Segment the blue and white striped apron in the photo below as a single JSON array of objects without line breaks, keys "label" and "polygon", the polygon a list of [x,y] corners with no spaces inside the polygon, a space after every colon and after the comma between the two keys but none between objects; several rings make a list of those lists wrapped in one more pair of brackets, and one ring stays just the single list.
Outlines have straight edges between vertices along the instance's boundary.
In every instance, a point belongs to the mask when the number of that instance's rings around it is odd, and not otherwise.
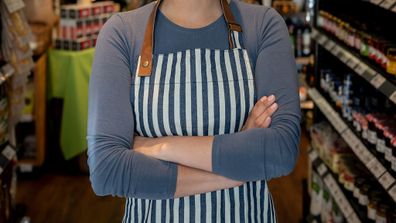
[{"label": "blue and white striped apron", "polygon": [[[187,50],[174,53],[152,55],[152,71],[149,76],[135,75],[132,82],[131,97],[136,123],[136,134],[147,137],[174,136],[201,136],[227,134],[240,131],[250,111],[254,105],[255,98],[254,79],[247,52],[242,46],[242,33],[230,30],[230,50],[204,49]],[[187,223],[192,222],[276,222],[274,207],[266,181],[258,181],[256,182],[248,182],[239,187],[179,198],[162,200],[152,200],[132,198],[127,198],[123,222],[127,223],[134,222],[183,222]],[[138,65],[142,62],[139,57]],[[224,7],[228,7],[227,3]]]}]

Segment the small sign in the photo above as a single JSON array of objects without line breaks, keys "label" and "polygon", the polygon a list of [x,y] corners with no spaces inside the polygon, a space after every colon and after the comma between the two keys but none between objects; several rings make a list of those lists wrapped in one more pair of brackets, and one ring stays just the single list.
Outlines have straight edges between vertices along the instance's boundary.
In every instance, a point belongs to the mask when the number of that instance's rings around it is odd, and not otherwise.
[{"label": "small sign", "polygon": [[387,189],[395,182],[395,179],[391,176],[389,172],[387,172],[379,178],[379,181],[384,188]]},{"label": "small sign", "polygon": [[396,105],[396,89],[389,97],[391,101],[395,103]]},{"label": "small sign", "polygon": [[7,145],[2,152],[2,155],[6,157],[9,160],[11,160],[14,156],[16,153],[14,149],[9,145]]},{"label": "small sign", "polygon": [[389,9],[396,3],[396,0],[385,0],[379,5],[384,8]]},{"label": "small sign", "polygon": [[369,82],[374,86],[374,87],[378,89],[386,80],[382,75],[378,74]]},{"label": "small sign", "polygon": [[371,3],[378,5],[385,0],[370,0]]},{"label": "small sign", "polygon": [[379,163],[377,159],[373,159],[371,162],[367,163],[367,167],[373,174],[377,179],[386,171],[384,166],[380,163]]},{"label": "small sign", "polygon": [[396,202],[396,183],[388,192],[391,197],[392,197],[395,202]]}]

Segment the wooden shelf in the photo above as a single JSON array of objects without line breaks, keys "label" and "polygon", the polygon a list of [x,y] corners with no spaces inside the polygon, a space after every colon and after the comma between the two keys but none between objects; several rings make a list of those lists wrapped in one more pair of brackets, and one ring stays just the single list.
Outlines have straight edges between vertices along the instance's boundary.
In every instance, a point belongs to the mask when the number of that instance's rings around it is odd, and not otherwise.
[{"label": "wooden shelf", "polygon": [[33,120],[35,124],[35,133],[37,142],[36,147],[36,159],[24,159],[18,160],[18,165],[33,166],[41,166],[44,162],[45,157],[46,129],[46,90],[47,58],[47,54],[43,54],[42,56],[37,59],[33,72],[34,78],[34,115]]}]

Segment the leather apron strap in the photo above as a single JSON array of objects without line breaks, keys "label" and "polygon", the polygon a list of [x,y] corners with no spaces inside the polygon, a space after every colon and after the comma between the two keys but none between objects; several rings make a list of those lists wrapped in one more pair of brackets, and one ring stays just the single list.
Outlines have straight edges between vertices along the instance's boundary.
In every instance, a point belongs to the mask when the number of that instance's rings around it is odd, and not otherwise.
[{"label": "leather apron strap", "polygon": [[[152,59],[153,55],[154,35],[153,36],[154,30],[154,26],[156,18],[158,8],[161,3],[161,0],[157,0],[157,2],[154,7],[151,13],[147,24],[143,43],[138,63],[138,76],[150,76],[152,71]],[[242,32],[241,26],[235,22],[235,20],[228,3],[227,0],[220,0],[221,5],[224,17],[227,24],[228,30],[228,38],[230,49],[232,49],[235,47],[233,43],[231,34],[233,31]]]}]

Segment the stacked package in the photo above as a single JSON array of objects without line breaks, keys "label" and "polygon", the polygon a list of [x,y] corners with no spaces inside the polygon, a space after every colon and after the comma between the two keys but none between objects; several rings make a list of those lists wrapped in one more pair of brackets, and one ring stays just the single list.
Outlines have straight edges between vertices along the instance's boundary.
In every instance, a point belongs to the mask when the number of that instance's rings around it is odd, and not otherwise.
[{"label": "stacked package", "polygon": [[13,1],[1,1],[0,4],[2,32],[1,39],[1,50],[3,58],[8,64],[1,68],[0,82],[2,82],[9,78],[10,79],[7,83],[8,101],[9,107],[9,118],[10,126],[12,126],[18,122],[25,104],[24,101],[25,90],[29,75],[34,65],[32,58],[33,53],[29,44],[32,42],[32,34],[26,19],[23,9],[25,6],[22,0],[15,0]]},{"label": "stacked package", "polygon": [[115,11],[115,4],[109,0],[105,2],[99,2],[88,5],[67,5],[61,6],[61,18],[57,37],[55,43],[55,47],[58,49],[78,51],[93,47],[95,46],[98,34],[101,28],[107,20]]}]

